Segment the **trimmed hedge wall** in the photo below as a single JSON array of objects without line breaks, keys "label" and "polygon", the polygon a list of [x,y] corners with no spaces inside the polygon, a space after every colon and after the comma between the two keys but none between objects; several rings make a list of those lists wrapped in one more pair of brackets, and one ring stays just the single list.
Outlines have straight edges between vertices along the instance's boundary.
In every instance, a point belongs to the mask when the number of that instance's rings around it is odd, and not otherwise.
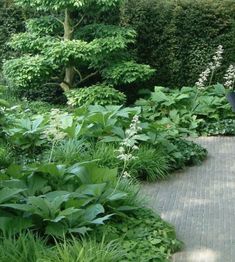
[{"label": "trimmed hedge wall", "polygon": [[10,50],[6,43],[7,43],[12,34],[19,32],[24,30],[24,21],[22,12],[18,9],[9,4],[10,5],[7,5],[7,1],[0,1],[0,70],[1,72],[2,63],[3,59],[10,59],[8,58],[12,56],[12,50]]},{"label": "trimmed hedge wall", "polygon": [[122,23],[130,25],[136,29],[138,33],[138,37],[137,42],[134,48],[136,52],[138,59],[142,62],[149,64],[157,70],[156,78],[150,85],[156,84],[167,86],[174,86],[193,85],[197,80],[199,75],[205,68],[219,43],[225,47],[223,66],[217,76],[217,81],[222,81],[222,76],[229,64],[235,62],[235,4],[234,0],[138,0],[127,0],[125,6],[122,16]]}]

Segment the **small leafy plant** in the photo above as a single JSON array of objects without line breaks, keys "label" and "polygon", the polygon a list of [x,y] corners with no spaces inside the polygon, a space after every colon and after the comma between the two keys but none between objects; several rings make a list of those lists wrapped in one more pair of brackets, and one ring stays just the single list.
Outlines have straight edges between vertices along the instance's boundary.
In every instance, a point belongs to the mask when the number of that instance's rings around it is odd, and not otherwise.
[{"label": "small leafy plant", "polygon": [[86,87],[78,89],[76,89],[66,92],[66,94],[68,101],[68,105],[75,107],[94,105],[97,104],[102,106],[113,105],[121,105],[125,104],[126,98],[126,96],[121,92],[117,90],[112,87],[104,85],[96,85],[94,86]]}]

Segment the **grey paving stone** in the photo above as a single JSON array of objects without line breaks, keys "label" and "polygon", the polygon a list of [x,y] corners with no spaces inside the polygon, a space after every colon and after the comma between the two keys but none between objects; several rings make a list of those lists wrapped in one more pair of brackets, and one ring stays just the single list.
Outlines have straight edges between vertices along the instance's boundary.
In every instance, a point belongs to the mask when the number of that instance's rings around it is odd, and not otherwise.
[{"label": "grey paving stone", "polygon": [[209,153],[209,157],[202,165],[193,167],[177,173],[169,180],[158,183],[147,184],[143,185],[143,193],[148,196],[151,205],[163,218],[171,223],[175,226],[177,232],[178,238],[185,242],[185,248],[180,252],[175,254],[172,259],[173,262],[235,262],[235,137],[210,137],[208,138],[200,138],[196,141],[208,149]]}]

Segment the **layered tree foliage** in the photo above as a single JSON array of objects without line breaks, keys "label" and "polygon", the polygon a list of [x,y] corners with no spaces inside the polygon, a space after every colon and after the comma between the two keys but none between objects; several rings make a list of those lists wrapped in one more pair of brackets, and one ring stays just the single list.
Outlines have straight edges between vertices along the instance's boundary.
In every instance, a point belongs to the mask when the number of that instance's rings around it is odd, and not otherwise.
[{"label": "layered tree foliage", "polygon": [[39,17],[26,21],[26,32],[14,35],[10,43],[11,48],[20,53],[19,57],[6,61],[3,67],[5,77],[9,85],[17,89],[37,89],[43,86],[58,85],[65,91],[75,88],[93,84],[98,81],[106,85],[115,87],[124,84],[129,84],[135,81],[141,81],[150,77],[155,72],[147,65],[136,63],[128,51],[128,46],[135,42],[136,32],[130,28],[125,28],[115,25],[102,24],[95,21],[90,22],[90,18],[94,13],[94,17],[98,12],[111,9],[120,5],[121,0],[16,0],[15,4],[27,9],[37,10]]}]

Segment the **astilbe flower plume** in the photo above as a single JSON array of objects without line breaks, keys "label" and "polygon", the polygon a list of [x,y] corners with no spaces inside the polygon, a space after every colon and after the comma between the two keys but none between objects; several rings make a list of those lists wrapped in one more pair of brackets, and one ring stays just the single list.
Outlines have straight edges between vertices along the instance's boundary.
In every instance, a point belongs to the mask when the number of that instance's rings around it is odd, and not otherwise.
[{"label": "astilbe flower plume", "polygon": [[121,175],[124,177],[128,177],[130,176],[126,170],[126,167],[129,162],[137,158],[133,155],[134,151],[138,150],[139,149],[137,145],[138,143],[135,136],[139,133],[138,132],[142,130],[141,126],[140,128],[140,123],[138,115],[135,115],[133,118],[129,128],[125,131],[125,137],[121,143],[119,149],[117,150],[118,154],[117,158],[122,161],[123,161],[124,165],[123,170]]},{"label": "astilbe flower plume", "polygon": [[217,47],[217,50],[212,58],[212,62],[209,63],[207,67],[200,75],[198,81],[194,84],[196,85],[198,89],[205,89],[205,86],[208,80],[209,76],[211,76],[210,79],[209,85],[211,85],[212,80],[215,72],[221,65],[221,62],[223,58],[222,55],[224,51],[222,44]]},{"label": "astilbe flower plume", "polygon": [[59,141],[65,138],[66,134],[62,131],[60,127],[61,119],[63,117],[67,114],[66,113],[62,113],[59,109],[52,109],[50,113],[49,122],[48,126],[47,127],[44,132],[44,136],[49,140],[54,141]]},{"label": "astilbe flower plume", "polygon": [[234,88],[235,78],[235,67],[234,65],[230,65],[226,72],[225,76],[224,77],[225,82],[224,85],[225,87],[231,90]]}]

